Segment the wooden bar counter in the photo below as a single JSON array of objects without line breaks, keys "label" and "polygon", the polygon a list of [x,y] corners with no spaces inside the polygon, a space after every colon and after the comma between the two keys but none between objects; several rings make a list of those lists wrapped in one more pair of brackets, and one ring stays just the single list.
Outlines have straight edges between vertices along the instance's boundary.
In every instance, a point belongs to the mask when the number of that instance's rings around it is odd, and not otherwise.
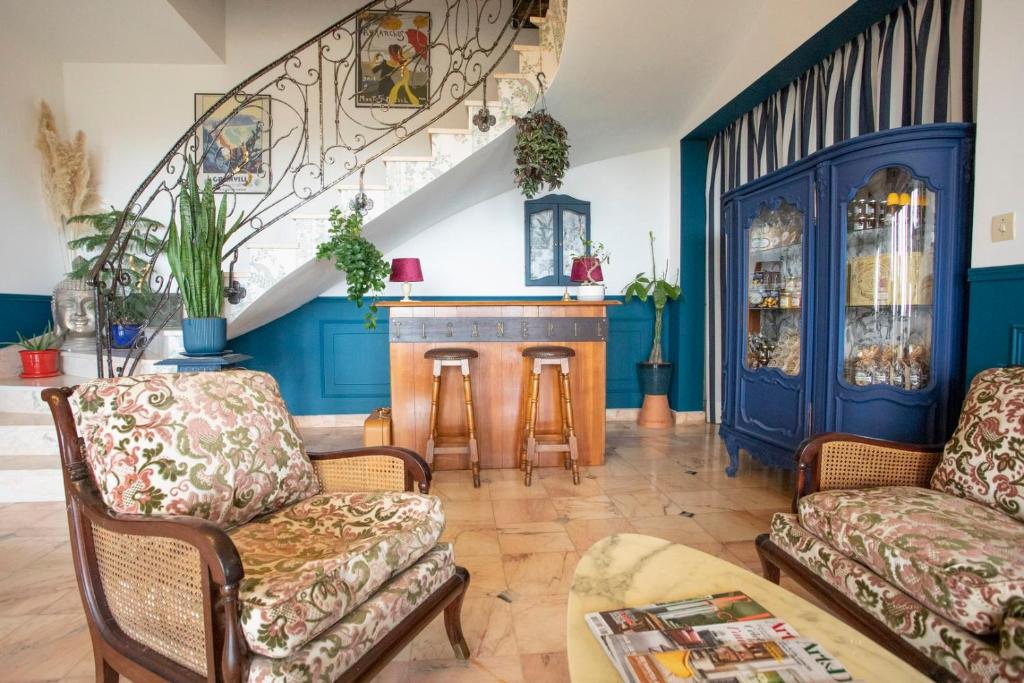
[{"label": "wooden bar counter", "polygon": [[[617,301],[589,302],[552,300],[462,301],[388,301],[377,304],[389,309],[390,373],[394,443],[424,454],[428,435],[433,364],[423,356],[431,347],[473,348],[480,356],[470,361],[479,455],[482,469],[518,468],[522,418],[525,410],[524,386],[531,366],[521,355],[528,346],[559,345],[572,348],[576,354],[570,361],[571,387],[580,466],[603,464],[605,446],[607,305],[619,305]],[[467,432],[461,375],[455,368],[445,368],[442,379],[438,446],[465,442],[456,437]],[[538,422],[539,442],[556,440],[561,420],[555,371],[547,368],[542,374]],[[437,454],[434,469],[469,469],[469,455]],[[562,466],[562,453],[540,452],[539,466]]]}]

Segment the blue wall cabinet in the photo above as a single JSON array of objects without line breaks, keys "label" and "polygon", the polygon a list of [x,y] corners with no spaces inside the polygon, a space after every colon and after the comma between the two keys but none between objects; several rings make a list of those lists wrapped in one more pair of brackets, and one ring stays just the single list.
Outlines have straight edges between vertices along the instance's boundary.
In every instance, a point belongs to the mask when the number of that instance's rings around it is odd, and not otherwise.
[{"label": "blue wall cabinet", "polygon": [[967,124],[934,124],[865,135],[824,150],[724,195],[722,213],[727,255],[726,402],[721,431],[730,455],[729,475],[735,474],[740,448],[768,465],[791,468],[799,442],[816,433],[837,431],[913,443],[938,443],[947,439],[955,425],[963,393],[964,303],[969,228],[967,208],[971,129]]},{"label": "blue wall cabinet", "polygon": [[583,239],[590,240],[590,203],[566,195],[552,194],[525,202],[525,284],[532,286],[565,286],[571,284],[569,277],[572,263],[572,254],[583,254]]}]

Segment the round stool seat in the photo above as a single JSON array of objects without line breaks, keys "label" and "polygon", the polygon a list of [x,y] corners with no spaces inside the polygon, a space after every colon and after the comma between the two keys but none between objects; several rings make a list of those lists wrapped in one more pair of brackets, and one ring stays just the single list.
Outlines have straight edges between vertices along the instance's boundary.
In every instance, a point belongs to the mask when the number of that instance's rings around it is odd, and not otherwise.
[{"label": "round stool seat", "polygon": [[575,356],[575,351],[569,347],[559,346],[537,346],[535,347],[529,347],[523,350],[522,356],[526,358],[557,359],[569,358]]},{"label": "round stool seat", "polygon": [[477,351],[467,348],[457,348],[451,347],[449,348],[437,348],[431,349],[425,352],[424,357],[431,360],[466,360],[479,357]]}]

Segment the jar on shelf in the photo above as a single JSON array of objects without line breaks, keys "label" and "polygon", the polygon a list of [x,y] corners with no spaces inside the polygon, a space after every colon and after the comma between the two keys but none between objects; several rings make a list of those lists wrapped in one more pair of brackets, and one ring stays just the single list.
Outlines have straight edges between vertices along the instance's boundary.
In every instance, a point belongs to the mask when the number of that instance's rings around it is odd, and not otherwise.
[{"label": "jar on shelf", "polygon": [[929,371],[927,359],[927,348],[921,344],[910,344],[908,347],[908,357],[906,381],[905,385],[907,389],[914,390],[920,390],[927,386],[929,379]]},{"label": "jar on shelf", "polygon": [[893,355],[893,351],[891,347],[887,347],[880,350],[873,368],[872,375],[873,379],[872,383],[885,385],[890,384],[892,371]]},{"label": "jar on shelf", "polygon": [[879,352],[879,347],[875,345],[860,347],[856,353],[856,359],[854,363],[853,382],[856,386],[868,386],[874,383],[876,363],[876,359]]}]

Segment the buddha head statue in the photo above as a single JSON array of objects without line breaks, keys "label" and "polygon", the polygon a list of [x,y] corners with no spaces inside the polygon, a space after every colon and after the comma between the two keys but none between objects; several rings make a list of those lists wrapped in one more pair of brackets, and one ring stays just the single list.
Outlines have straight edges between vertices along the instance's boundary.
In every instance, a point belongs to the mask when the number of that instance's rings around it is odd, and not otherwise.
[{"label": "buddha head statue", "polygon": [[57,284],[54,290],[51,304],[55,331],[64,337],[63,349],[94,350],[97,325],[95,305],[92,288],[85,279],[67,278]]}]

